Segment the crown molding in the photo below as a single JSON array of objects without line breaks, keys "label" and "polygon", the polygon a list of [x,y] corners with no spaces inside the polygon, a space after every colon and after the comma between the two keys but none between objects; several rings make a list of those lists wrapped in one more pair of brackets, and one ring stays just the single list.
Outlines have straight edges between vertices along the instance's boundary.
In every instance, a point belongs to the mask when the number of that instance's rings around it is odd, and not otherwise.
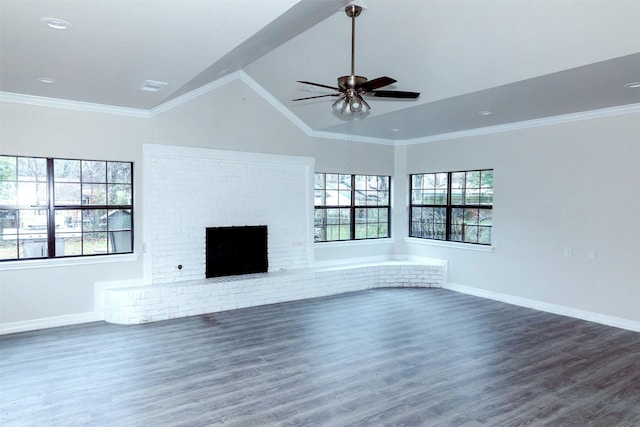
[{"label": "crown molding", "polygon": [[627,114],[640,113],[640,103],[581,112],[473,129],[404,140],[394,140],[345,134],[314,130],[303,121],[257,82],[242,70],[238,70],[206,85],[164,103],[149,110],[122,107],[52,98],[4,92],[0,92],[0,102],[6,102],[86,112],[91,112],[139,118],[152,118],[169,111],[192,100],[238,79],[248,86],[274,108],[309,137],[344,141],[386,145],[405,146],[491,134],[579,121]]},{"label": "crown molding", "polygon": [[91,112],[141,118],[149,118],[151,113],[147,110],[123,107],[61,99],[28,95],[5,92],[0,92],[0,102],[6,102],[68,110],[86,112]]},{"label": "crown molding", "polygon": [[612,107],[562,115],[511,123],[502,125],[491,126],[467,130],[405,140],[399,140],[395,141],[395,145],[411,145],[470,137],[518,130],[573,122],[636,113],[640,113],[640,103],[622,106]]},{"label": "crown molding", "polygon": [[161,104],[149,110],[149,117],[154,117],[158,115],[169,111],[179,106],[187,103],[207,93],[224,86],[229,83],[241,78],[244,73],[240,70],[229,74],[221,78],[207,84]]}]

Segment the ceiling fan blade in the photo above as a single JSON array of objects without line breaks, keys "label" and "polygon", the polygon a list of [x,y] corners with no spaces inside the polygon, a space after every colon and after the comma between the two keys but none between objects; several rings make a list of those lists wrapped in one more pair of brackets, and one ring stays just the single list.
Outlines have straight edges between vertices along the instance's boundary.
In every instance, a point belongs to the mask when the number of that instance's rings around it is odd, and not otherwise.
[{"label": "ceiling fan blade", "polygon": [[340,90],[339,88],[321,84],[305,81],[296,81],[299,83],[311,85],[319,87],[321,87],[337,91],[339,92]]},{"label": "ceiling fan blade", "polygon": [[312,99],[326,97],[331,97],[340,96],[343,94],[338,93],[336,94],[332,94],[322,95],[307,97],[302,98],[294,99],[291,101],[296,101]]},{"label": "ceiling fan blade", "polygon": [[421,93],[417,92],[399,91],[381,90],[383,91],[375,91],[367,92],[366,95],[370,96],[381,97],[392,98],[411,99],[415,99],[419,97]]},{"label": "ceiling fan blade", "polygon": [[398,82],[394,79],[389,77],[383,76],[385,77],[380,77],[369,81],[360,86],[367,92]]}]

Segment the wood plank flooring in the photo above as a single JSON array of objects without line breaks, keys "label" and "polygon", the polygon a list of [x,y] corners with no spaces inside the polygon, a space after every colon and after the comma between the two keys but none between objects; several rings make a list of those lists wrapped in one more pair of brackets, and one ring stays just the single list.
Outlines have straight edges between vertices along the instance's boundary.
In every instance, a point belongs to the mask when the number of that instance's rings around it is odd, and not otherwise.
[{"label": "wood plank flooring", "polygon": [[640,334],[439,289],[378,289],[134,326],[110,325],[102,322],[8,335],[0,338],[0,426],[522,426],[640,426]]}]

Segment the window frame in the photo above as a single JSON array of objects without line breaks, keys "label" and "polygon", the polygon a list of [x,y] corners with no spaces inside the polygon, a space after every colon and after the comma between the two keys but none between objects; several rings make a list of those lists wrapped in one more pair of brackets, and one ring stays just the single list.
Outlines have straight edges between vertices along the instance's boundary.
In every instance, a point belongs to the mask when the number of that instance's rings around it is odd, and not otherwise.
[{"label": "window frame", "polygon": [[[494,189],[493,178],[494,169],[486,168],[488,169],[479,169],[443,172],[432,172],[412,174],[409,175],[409,224],[408,237],[439,242],[447,242],[466,245],[474,245],[484,247],[491,247],[493,238],[493,191]],[[480,220],[478,223],[476,233],[482,228],[488,229],[488,242],[479,242],[477,235],[475,241],[466,240],[466,236],[465,231],[466,223],[462,222],[462,230],[460,239],[455,238],[453,233],[454,225],[454,210],[464,210],[478,210],[478,219],[481,211],[491,211],[491,225],[480,225]],[[445,203],[435,203],[436,195],[436,187],[434,187],[434,203],[414,203],[414,182],[414,177],[421,175],[442,175],[446,173],[446,192]],[[414,235],[414,208],[441,209],[445,210],[444,227],[444,238],[431,237]],[[465,200],[459,204],[453,201],[453,175],[462,173],[465,173],[465,184],[468,173],[480,173],[480,183],[478,189],[478,203],[467,203],[466,198],[466,190],[470,188],[465,185],[464,189],[461,196]],[[481,203],[481,195],[484,188],[491,188],[491,203]],[[491,172],[491,187],[482,187],[482,172]]]},{"label": "window frame", "polygon": [[[0,263],[31,263],[63,259],[84,258],[108,256],[118,256],[134,254],[134,239],[135,235],[134,218],[134,161],[111,160],[79,159],[13,155],[2,153],[1,156],[15,159],[18,168],[20,159],[44,160],[46,164],[46,200],[45,204],[30,205],[21,203],[19,191],[16,187],[16,195],[17,199],[15,204],[0,204],[0,210],[17,212],[16,219],[20,221],[21,211],[40,210],[45,211],[46,221],[46,229],[36,234],[46,235],[45,247],[42,256],[24,256],[24,249],[21,250],[20,223],[16,223],[16,250],[15,257],[0,259]],[[86,203],[83,199],[82,191],[80,191],[80,199],[77,204],[59,203],[55,200],[56,183],[71,183],[60,178],[55,178],[55,161],[64,161],[79,162],[79,177],[77,182],[72,180],[71,184],[77,184],[80,190],[86,185],[104,185],[104,199],[102,204],[96,204]],[[80,252],[84,252],[85,235],[91,233],[105,233],[106,250],[92,253],[56,254],[57,247],[56,240],[68,238],[73,234],[80,235]],[[79,229],[65,236],[56,230],[56,214],[66,211],[78,211],[81,224]],[[96,162],[104,165],[104,182],[98,181],[85,181],[82,175],[84,162]],[[88,230],[84,229],[84,218],[87,213],[92,211],[96,212],[104,211],[106,216],[104,229]],[[130,193],[129,204],[115,203],[109,204],[109,189],[114,186],[124,186]],[[109,174],[111,164],[121,164],[128,165],[128,172],[129,176],[127,181],[111,181]],[[128,228],[109,230],[112,212],[125,212],[128,217]],[[116,234],[123,236],[124,250],[115,248]],[[17,187],[20,181],[19,170],[16,170],[15,180],[4,180],[0,182],[15,182]]]},{"label": "window frame", "polygon": [[[360,174],[337,173],[323,172],[315,172],[314,177],[314,193],[319,190],[316,186],[317,175],[324,175],[323,181],[325,186],[321,191],[327,191],[326,182],[327,175],[341,175],[350,177],[350,202],[348,205],[342,204],[330,204],[319,205],[315,203],[316,199],[314,195],[314,243],[328,243],[358,241],[366,241],[386,239],[391,239],[391,196],[392,178],[388,175]],[[318,211],[327,211],[331,209],[338,210],[344,210],[349,212],[349,237],[329,240],[318,239],[315,231],[316,227],[316,216]],[[369,177],[384,178],[387,180],[387,196],[386,204],[377,204],[373,205],[365,204],[358,204],[356,194],[359,190],[357,188],[356,181],[358,177],[371,178]],[[385,237],[378,235],[374,237],[356,237],[357,233],[357,226],[362,223],[357,220],[357,211],[361,209],[367,210],[380,209],[386,210],[386,221],[375,221],[376,225],[385,224],[387,232]],[[325,220],[322,229],[325,233],[325,239],[327,227],[326,215],[322,215]],[[369,224],[366,220],[364,224]]]}]

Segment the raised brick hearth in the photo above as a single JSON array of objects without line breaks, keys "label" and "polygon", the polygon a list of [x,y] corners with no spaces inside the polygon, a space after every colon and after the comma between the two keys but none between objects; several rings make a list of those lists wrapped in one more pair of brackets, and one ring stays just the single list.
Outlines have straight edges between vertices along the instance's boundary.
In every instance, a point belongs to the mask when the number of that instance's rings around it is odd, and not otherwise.
[{"label": "raised brick hearth", "polygon": [[259,274],[146,285],[120,288],[104,289],[104,319],[108,322],[122,324],[137,324],[241,308],[323,296],[366,289],[384,287],[439,287],[446,283],[447,262],[434,261],[426,262],[404,262],[396,261],[373,264],[327,268],[309,268]]}]

